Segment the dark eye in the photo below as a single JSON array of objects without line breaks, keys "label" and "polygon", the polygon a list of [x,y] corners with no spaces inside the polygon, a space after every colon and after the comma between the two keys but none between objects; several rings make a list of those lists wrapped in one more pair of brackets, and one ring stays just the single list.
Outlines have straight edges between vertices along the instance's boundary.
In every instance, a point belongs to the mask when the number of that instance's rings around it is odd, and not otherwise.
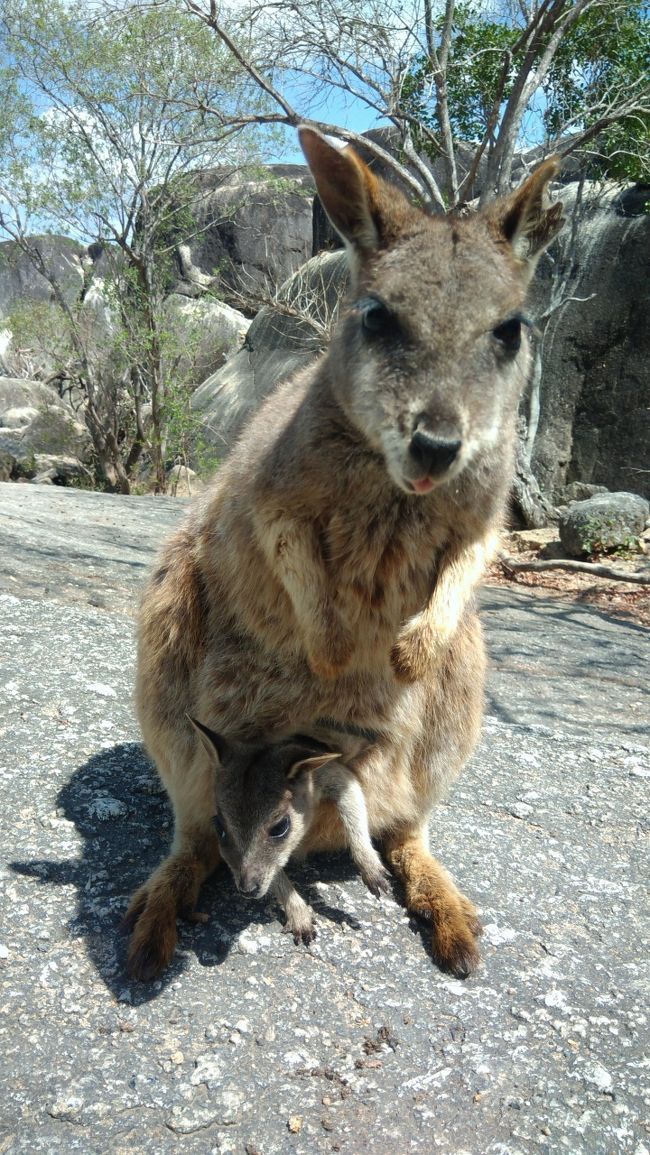
[{"label": "dark eye", "polygon": [[493,335],[507,354],[514,356],[519,350],[521,343],[521,331],[522,319],[519,317],[513,317],[494,328]]},{"label": "dark eye", "polygon": [[213,817],[213,824],[218,837],[222,841],[226,840],[227,834],[226,828],[221,818],[217,813]]},{"label": "dark eye", "polygon": [[269,837],[276,839],[282,839],[287,836],[291,828],[291,820],[289,815],[285,815],[281,820],[269,829]]},{"label": "dark eye", "polygon": [[393,315],[387,306],[380,300],[374,297],[366,297],[356,303],[356,307],[361,314],[361,321],[364,331],[370,335],[375,335],[385,332],[394,322]]}]

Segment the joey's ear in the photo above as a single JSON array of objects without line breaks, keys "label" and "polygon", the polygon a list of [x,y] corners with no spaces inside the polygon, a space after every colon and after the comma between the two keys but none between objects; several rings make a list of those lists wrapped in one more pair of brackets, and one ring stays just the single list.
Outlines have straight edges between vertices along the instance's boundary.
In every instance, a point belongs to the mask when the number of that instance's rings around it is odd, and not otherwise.
[{"label": "joey's ear", "polygon": [[185,715],[188,719],[212,761],[218,765],[222,763],[226,755],[228,746],[224,738],[219,734],[211,730],[195,719],[188,714]]},{"label": "joey's ear", "polygon": [[516,256],[531,277],[538,258],[549,245],[565,223],[562,213],[563,206],[561,202],[551,205],[547,193],[548,186],[559,170],[561,164],[555,156],[544,161],[520,187],[508,196],[498,201],[487,210],[488,217],[496,226],[498,231],[511,245]]},{"label": "joey's ear", "polygon": [[329,762],[341,758],[341,752],[329,752],[320,754],[313,754],[307,757],[303,757],[292,764],[286,774],[287,779],[294,780],[303,774],[313,772]]},{"label": "joey's ear", "polygon": [[298,128],[300,143],[315,181],[318,195],[331,222],[346,242],[362,253],[371,253],[389,242],[398,230],[400,217],[410,212],[410,206],[399,190],[387,185],[376,177],[350,146],[336,147],[321,133],[305,125]]}]

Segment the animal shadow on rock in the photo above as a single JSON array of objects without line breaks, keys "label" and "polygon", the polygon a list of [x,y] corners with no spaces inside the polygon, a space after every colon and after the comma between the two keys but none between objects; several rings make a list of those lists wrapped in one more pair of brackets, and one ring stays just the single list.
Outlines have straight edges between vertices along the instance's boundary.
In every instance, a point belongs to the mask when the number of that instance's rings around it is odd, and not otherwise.
[{"label": "animal shadow on rock", "polygon": [[[149,1002],[184,971],[187,961],[178,953],[168,970],[154,983],[140,983],[128,978],[126,966],[127,937],[121,926],[129,896],[145,874],[158,863],[172,837],[172,816],[166,795],[141,745],[127,742],[98,753],[77,769],[57,796],[57,808],[76,828],[83,839],[83,852],[80,858],[58,860],[38,859],[25,862],[15,861],[10,865],[16,873],[39,880],[42,885],[77,887],[77,912],[68,925],[70,936],[85,938],[88,954],[107,987],[120,999],[127,990],[134,1005]],[[278,936],[278,948],[283,950],[277,909],[270,903],[248,900],[236,891],[230,872],[223,864],[202,887],[199,906],[209,917],[206,923],[179,923],[181,952],[193,950],[202,966],[222,965],[242,931],[252,923],[269,923],[269,933]],[[312,885],[316,880],[332,883],[356,877],[357,870],[345,854],[318,857],[318,868],[292,863],[291,876],[321,917],[360,930],[359,922],[346,912],[329,905]]]}]

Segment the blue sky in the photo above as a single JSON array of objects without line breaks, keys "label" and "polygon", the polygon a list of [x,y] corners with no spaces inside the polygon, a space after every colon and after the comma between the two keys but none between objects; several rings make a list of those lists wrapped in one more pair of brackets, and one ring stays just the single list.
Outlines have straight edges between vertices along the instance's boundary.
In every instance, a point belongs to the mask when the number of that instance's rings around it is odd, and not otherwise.
[{"label": "blue sky", "polygon": [[[381,119],[363,102],[336,89],[331,89],[327,101],[321,101],[316,109],[312,106],[309,110],[315,119],[357,132],[362,133],[387,123],[385,119]],[[276,161],[287,163],[304,163],[304,158],[295,135],[289,132],[287,138],[287,149],[281,156],[271,157],[271,162]],[[283,89],[296,111],[307,114],[308,109],[302,99],[299,91],[292,91],[290,86],[284,85]]]}]

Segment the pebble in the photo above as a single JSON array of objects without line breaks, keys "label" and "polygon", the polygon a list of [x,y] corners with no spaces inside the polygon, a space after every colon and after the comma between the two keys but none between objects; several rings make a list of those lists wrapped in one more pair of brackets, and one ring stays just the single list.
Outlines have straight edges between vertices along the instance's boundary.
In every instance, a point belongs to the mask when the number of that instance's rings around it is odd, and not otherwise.
[{"label": "pebble", "polygon": [[87,689],[101,696],[109,698],[117,698],[117,692],[110,686],[100,682],[92,682],[87,684]]}]

